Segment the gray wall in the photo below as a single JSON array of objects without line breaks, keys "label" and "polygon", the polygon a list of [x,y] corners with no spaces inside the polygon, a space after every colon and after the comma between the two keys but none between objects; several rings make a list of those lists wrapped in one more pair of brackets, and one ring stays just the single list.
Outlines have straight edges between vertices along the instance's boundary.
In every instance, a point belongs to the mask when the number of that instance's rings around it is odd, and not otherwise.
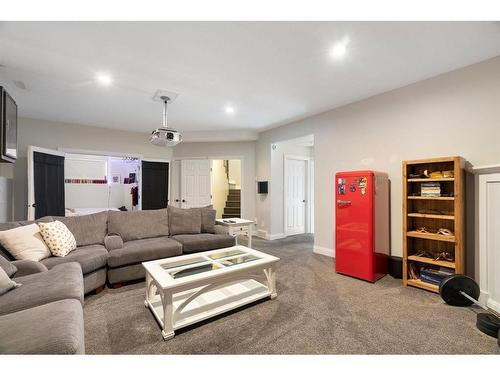
[{"label": "gray wall", "polygon": [[[461,155],[474,165],[496,164],[500,162],[500,56],[493,59],[380,95],[284,126],[261,133],[257,145],[257,178],[262,179],[271,179],[271,143],[314,133],[315,147],[315,247],[320,251],[334,253],[334,174],[343,170],[374,169],[388,172],[391,180],[391,232],[392,254],[402,255],[402,213],[401,164],[402,160],[454,155]],[[259,230],[271,231],[271,200],[282,199],[272,190],[268,197],[257,200],[257,214],[259,218]]]},{"label": "gray wall", "polygon": [[140,154],[146,157],[168,159],[172,157],[172,149],[154,146],[148,143],[148,134],[115,130],[71,124],[21,118],[18,122],[18,153],[19,157],[14,168],[14,220],[26,219],[27,215],[27,145],[37,146],[51,149],[66,148],[113,152],[128,154]]}]

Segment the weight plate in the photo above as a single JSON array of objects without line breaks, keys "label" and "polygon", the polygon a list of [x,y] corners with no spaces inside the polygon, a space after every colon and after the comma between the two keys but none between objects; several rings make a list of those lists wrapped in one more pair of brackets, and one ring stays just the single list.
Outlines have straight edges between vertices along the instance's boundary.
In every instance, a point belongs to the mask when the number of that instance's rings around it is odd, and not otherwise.
[{"label": "weight plate", "polygon": [[486,313],[479,313],[477,316],[476,327],[482,332],[488,335],[496,338],[498,337],[498,333],[500,329],[500,319],[492,314]]},{"label": "weight plate", "polygon": [[480,294],[480,289],[476,282],[471,278],[465,275],[453,275],[444,279],[439,286],[439,292],[444,301],[449,305],[458,306],[470,306],[474,303],[460,294],[460,290],[477,300]]}]

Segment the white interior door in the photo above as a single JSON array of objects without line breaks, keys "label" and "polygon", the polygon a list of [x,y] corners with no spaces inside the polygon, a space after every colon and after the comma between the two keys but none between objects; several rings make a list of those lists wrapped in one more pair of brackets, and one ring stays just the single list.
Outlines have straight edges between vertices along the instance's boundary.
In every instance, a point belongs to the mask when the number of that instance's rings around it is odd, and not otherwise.
[{"label": "white interior door", "polygon": [[306,160],[302,160],[287,158],[285,161],[285,216],[286,234],[291,235],[305,233],[306,204]]},{"label": "white interior door", "polygon": [[211,204],[211,161],[206,159],[195,159],[191,160],[181,160],[181,208],[201,207]]},{"label": "white interior door", "polygon": [[27,153],[27,171],[28,193],[28,198],[27,205],[28,203],[27,218],[29,220],[35,220],[36,215],[35,214],[36,207],[35,196],[35,184],[34,161],[34,153],[53,155],[65,157],[65,152],[33,146],[29,145]]}]

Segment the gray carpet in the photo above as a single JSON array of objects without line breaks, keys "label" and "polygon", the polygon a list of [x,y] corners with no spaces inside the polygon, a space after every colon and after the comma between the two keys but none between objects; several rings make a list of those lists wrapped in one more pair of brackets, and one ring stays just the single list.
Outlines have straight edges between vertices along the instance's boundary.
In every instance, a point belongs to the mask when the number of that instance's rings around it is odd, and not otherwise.
[{"label": "gray carpet", "polygon": [[449,354],[500,353],[496,340],[481,333],[475,327],[475,312],[469,308],[458,308],[445,305],[437,295],[413,288],[403,288],[400,281],[387,276],[374,284],[335,274],[332,259],[312,252],[312,236],[295,236],[283,240],[269,241],[254,239],[253,247],[281,258],[277,268],[277,281],[278,299],[266,300],[178,333],[171,341],[163,341],[159,327],[150,311],[144,307],[144,282],[133,284],[115,290],[107,289],[98,295],[86,297],[84,311],[86,353],[91,354],[120,353],[155,354],[363,354]]}]

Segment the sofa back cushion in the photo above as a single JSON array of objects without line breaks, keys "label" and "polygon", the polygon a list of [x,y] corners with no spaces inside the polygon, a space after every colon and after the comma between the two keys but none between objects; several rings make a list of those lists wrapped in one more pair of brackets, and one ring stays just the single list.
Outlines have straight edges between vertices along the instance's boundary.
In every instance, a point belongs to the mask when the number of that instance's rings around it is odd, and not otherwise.
[{"label": "sofa back cushion", "polygon": [[84,246],[96,244],[104,244],[104,239],[107,233],[108,211],[104,211],[98,213],[87,215],[63,217],[53,217],[62,222],[68,228],[75,238],[77,246]]},{"label": "sofa back cushion", "polygon": [[129,241],[148,238],[151,238],[169,235],[169,226],[168,213],[167,209],[161,209],[157,210],[131,211],[110,211],[108,221],[108,233],[120,235],[124,242]]},{"label": "sofa back cushion", "polygon": [[197,234],[201,233],[202,221],[201,212],[201,208],[195,208],[183,209],[170,206],[168,208],[169,213],[170,235],[187,234]]},{"label": "sofa back cushion", "polygon": [[201,221],[202,219],[201,228],[201,232],[204,233],[215,233],[216,210],[211,207],[213,206],[208,206],[200,209],[201,211]]}]

